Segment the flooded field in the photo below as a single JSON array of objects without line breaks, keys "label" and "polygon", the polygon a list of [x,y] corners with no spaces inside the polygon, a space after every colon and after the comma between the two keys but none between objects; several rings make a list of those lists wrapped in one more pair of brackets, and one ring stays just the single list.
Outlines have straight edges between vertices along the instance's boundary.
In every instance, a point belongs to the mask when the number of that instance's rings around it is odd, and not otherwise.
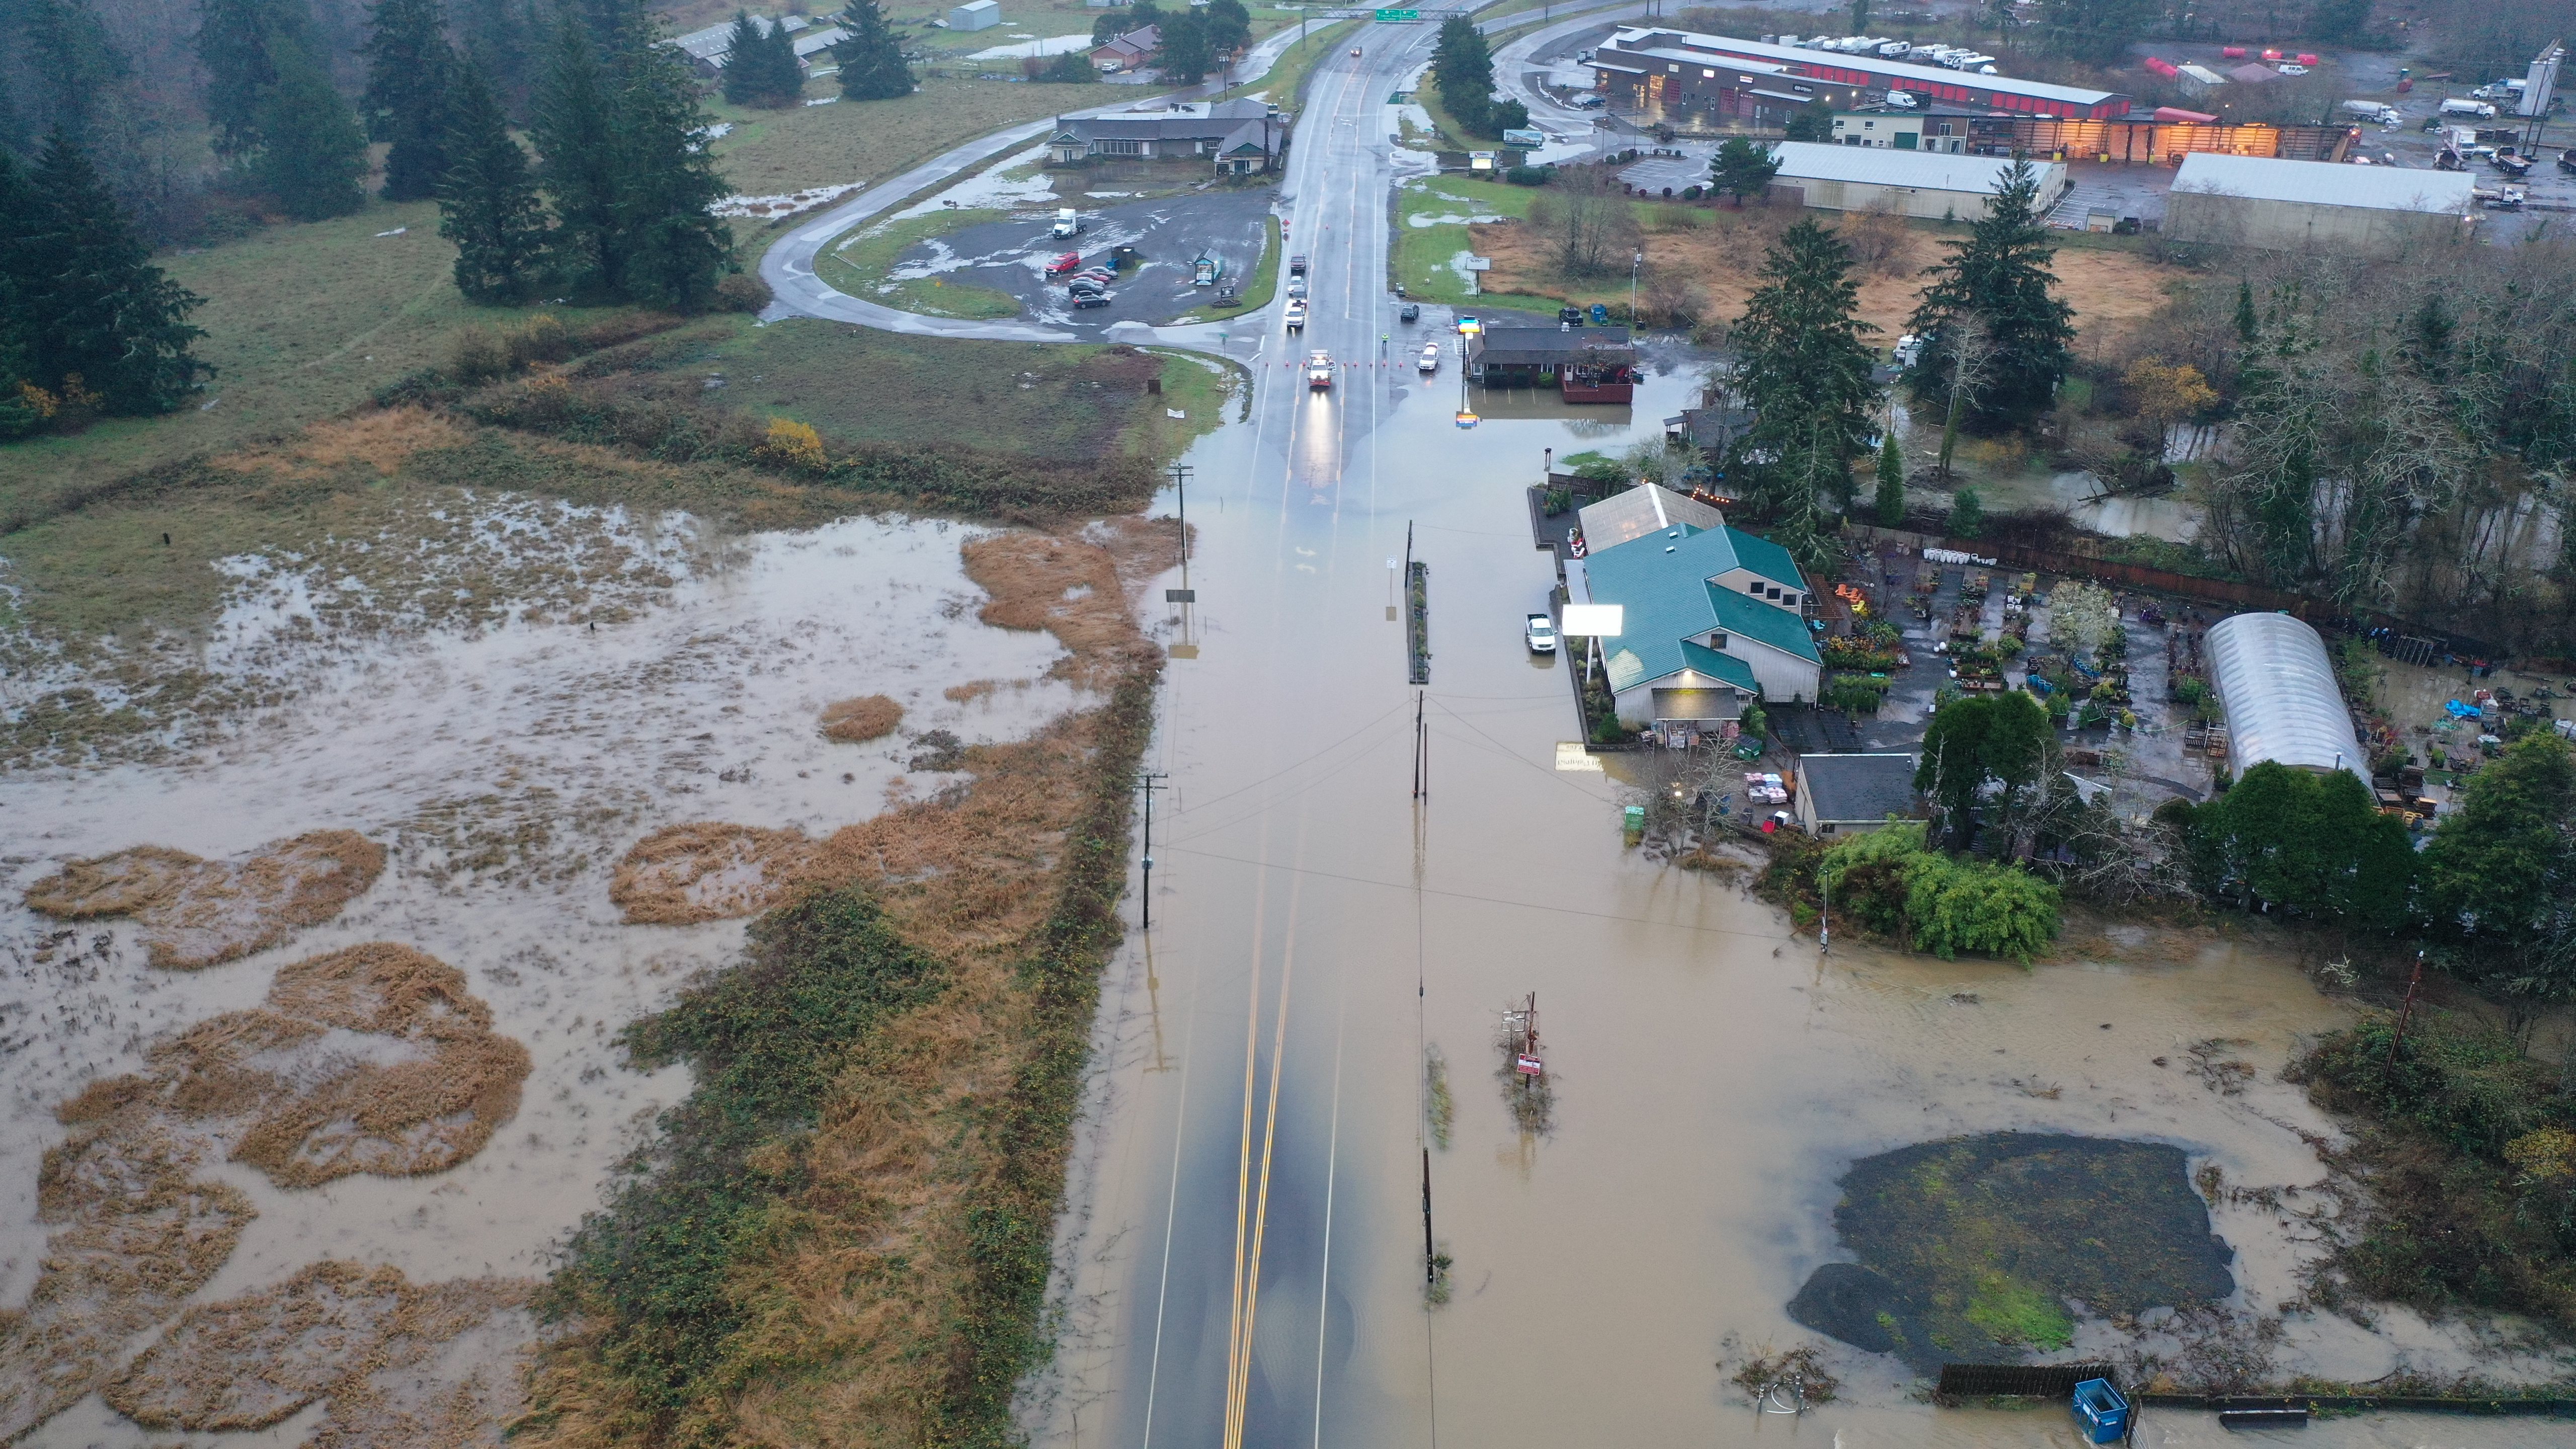
[{"label": "flooded field", "polygon": [[[947,787],[965,746],[1022,738],[1088,695],[1042,616],[989,623],[960,551],[984,533],[947,524],[849,520],[808,532],[716,539],[675,518],[599,580],[615,611],[482,608],[466,621],[335,616],[324,601],[358,585],[320,562],[244,557],[199,662],[217,680],[252,678],[281,704],[219,719],[149,763],[21,769],[1,780],[0,1047],[0,1303],[27,1306],[0,1342],[0,1433],[42,1445],[240,1442],[425,1443],[487,1438],[517,1405],[530,1293],[617,1163],[686,1086],[684,1070],[630,1071],[614,1034],[740,949],[740,912],[719,908],[641,925],[611,897],[620,862],[642,837],[698,822],[815,838]],[[531,510],[507,500],[457,526],[494,554],[479,574],[508,578],[506,536]]]}]

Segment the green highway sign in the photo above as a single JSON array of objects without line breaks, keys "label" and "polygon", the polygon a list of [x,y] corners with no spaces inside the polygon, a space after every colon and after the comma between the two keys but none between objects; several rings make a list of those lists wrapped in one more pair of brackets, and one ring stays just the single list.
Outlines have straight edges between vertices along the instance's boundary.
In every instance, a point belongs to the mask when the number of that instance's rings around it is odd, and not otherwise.
[{"label": "green highway sign", "polygon": [[1414,22],[1419,21],[1421,13],[1418,9],[1376,9],[1374,18],[1380,23]]}]

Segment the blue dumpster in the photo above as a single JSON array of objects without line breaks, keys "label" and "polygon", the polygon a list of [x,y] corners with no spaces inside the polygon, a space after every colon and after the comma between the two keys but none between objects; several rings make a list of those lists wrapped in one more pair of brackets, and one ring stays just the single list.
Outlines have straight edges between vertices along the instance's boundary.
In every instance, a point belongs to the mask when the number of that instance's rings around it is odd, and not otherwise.
[{"label": "blue dumpster", "polygon": [[2110,1444],[2122,1442],[2129,1430],[2131,1406],[2109,1380],[2093,1379],[2078,1384],[2073,1391],[2072,1412],[2086,1442],[2093,1444]]},{"label": "blue dumpster", "polygon": [[1593,325],[1606,325],[1609,316],[1606,304],[1596,303],[1590,306],[1590,317]]}]

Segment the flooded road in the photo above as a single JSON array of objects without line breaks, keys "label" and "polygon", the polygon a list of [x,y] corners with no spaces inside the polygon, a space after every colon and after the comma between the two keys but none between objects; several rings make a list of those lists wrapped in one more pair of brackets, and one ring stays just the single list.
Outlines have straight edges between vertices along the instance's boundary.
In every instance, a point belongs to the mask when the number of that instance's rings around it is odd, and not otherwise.
[{"label": "flooded road", "polygon": [[[2224,942],[2118,931],[2038,970],[1817,948],[1726,879],[1662,868],[1622,850],[1611,778],[1555,765],[1576,724],[1564,674],[1524,652],[1518,625],[1554,582],[1522,500],[1547,448],[1619,450],[1692,399],[1693,379],[1654,378],[1615,437],[1598,423],[1518,416],[1456,429],[1454,372],[1426,385],[1376,361],[1379,333],[1399,333],[1383,271],[1382,102],[1394,49],[1320,74],[1293,159],[1290,247],[1315,256],[1315,321],[1307,336],[1269,338],[1251,416],[1193,451],[1194,605],[1161,622],[1174,651],[1157,748],[1150,933],[1134,933],[1106,989],[1090,1098],[1059,1254],[1060,1357],[1023,1395],[1023,1419],[1043,1444],[1338,1446],[1578,1442],[1730,1442],[1788,1431],[1843,1445],[2073,1443],[2064,1414],[1933,1411],[1896,1361],[1825,1343],[1844,1396],[1797,1426],[1760,1419],[1726,1377],[1751,1352],[1818,1341],[1783,1306],[1817,1264],[1834,1259],[1835,1182],[1853,1160],[1918,1140],[2007,1129],[2168,1142],[2238,1185],[2313,1186],[2324,1172],[2300,1134],[2333,1130],[2277,1073],[2301,1037],[2347,1019],[2288,962]],[[2280,1371],[2369,1380],[2397,1368],[2506,1371],[2455,1334],[2391,1313],[2371,1330],[2293,1315],[2275,1359]],[[2235,1201],[2213,1215],[2237,1255],[2235,1308],[2260,1315],[2295,1295],[2314,1228]],[[1551,1136],[1517,1132],[1495,1076],[1497,1013],[1536,992],[1556,1104]],[[2318,1425],[2310,1440],[2343,1444],[2544,1444],[2549,1425],[2388,1417]],[[1408,688],[1395,578],[1408,536],[1430,569],[1431,687]],[[1445,1055],[1456,1126],[1447,1148],[1428,1140],[1422,1063],[1429,1048]],[[2144,1443],[2219,1443],[2213,1415],[2151,1414]],[[1360,365],[1317,393],[1284,365],[1317,346]],[[1433,1250],[1450,1258],[1451,1302],[1425,1308],[1425,1185]],[[1417,708],[1427,752],[1428,801],[1413,800]],[[2074,1351],[2110,1351],[2112,1330],[2084,1323]]]}]

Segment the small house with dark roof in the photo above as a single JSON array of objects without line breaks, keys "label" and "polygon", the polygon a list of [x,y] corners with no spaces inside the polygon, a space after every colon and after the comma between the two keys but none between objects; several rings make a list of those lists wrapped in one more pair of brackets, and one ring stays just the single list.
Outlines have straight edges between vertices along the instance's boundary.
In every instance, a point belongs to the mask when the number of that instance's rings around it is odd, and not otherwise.
[{"label": "small house with dark roof", "polygon": [[1796,816],[1810,836],[1837,836],[1864,833],[1883,827],[1891,817],[1901,820],[1918,815],[1918,797],[1914,785],[1917,763],[1914,755],[1899,753],[1801,754],[1796,764]]},{"label": "small house with dark roof", "polygon": [[1810,589],[1788,552],[1778,545],[1729,526],[1704,528],[1677,520],[1668,529],[1588,552],[1584,565],[1586,601],[1623,607],[1622,633],[1596,641],[1620,721],[1631,728],[1679,725],[1710,726],[1737,718],[1750,702],[1805,703],[1817,698],[1823,665],[1803,612]]},{"label": "small house with dark roof", "polygon": [[1289,123],[1262,100],[1237,100],[1181,106],[1166,111],[1060,118],[1048,143],[1051,159],[1061,165],[1096,157],[1155,159],[1181,157],[1210,159],[1218,170],[1232,175],[1267,172],[1284,153]]},{"label": "small house with dark roof", "polygon": [[1568,402],[1632,402],[1637,350],[1624,327],[1578,327],[1561,324],[1547,327],[1489,326],[1470,341],[1467,357],[1468,377],[1487,387],[1543,387],[1559,389]]},{"label": "small house with dark roof", "polygon": [[1098,71],[1113,74],[1137,69],[1149,64],[1160,48],[1159,25],[1149,25],[1117,36],[1090,51],[1091,62]]}]

